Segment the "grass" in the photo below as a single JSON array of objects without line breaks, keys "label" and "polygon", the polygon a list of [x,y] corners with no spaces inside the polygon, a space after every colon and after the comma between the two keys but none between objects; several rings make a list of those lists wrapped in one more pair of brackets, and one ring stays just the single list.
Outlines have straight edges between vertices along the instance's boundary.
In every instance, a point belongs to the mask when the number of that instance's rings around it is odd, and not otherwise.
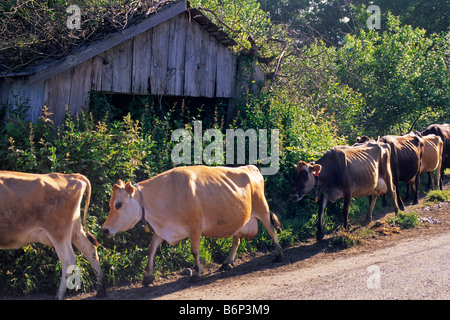
[{"label": "grass", "polygon": [[398,226],[402,229],[410,229],[415,228],[420,224],[419,215],[415,212],[414,211],[410,213],[402,212],[400,212],[394,217],[389,220],[389,224],[394,224]]},{"label": "grass", "polygon": [[450,198],[450,191],[446,190],[430,190],[427,194],[427,204],[431,203],[434,204],[440,202],[444,202],[449,200]]},{"label": "grass", "polygon": [[360,237],[356,234],[346,231],[339,231],[334,237],[329,240],[329,245],[328,243],[329,248],[340,249],[346,249],[355,246],[360,243]]}]

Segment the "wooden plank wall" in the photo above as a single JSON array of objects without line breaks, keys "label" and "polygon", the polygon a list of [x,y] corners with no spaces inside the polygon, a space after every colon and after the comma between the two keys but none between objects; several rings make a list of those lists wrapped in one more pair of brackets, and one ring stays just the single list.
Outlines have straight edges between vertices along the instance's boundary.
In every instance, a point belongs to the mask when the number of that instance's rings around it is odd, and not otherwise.
[{"label": "wooden plank wall", "polygon": [[236,57],[223,45],[184,12],[88,60],[35,85],[29,87],[25,78],[3,79],[0,86],[0,96],[7,92],[8,98],[0,98],[0,103],[13,102],[13,94],[20,92],[25,97],[30,99],[30,118],[33,122],[40,115],[40,111],[45,104],[55,116],[55,123],[62,124],[67,105],[72,113],[80,112],[88,103],[90,90],[115,93],[205,97],[233,98],[234,92],[236,65]]}]

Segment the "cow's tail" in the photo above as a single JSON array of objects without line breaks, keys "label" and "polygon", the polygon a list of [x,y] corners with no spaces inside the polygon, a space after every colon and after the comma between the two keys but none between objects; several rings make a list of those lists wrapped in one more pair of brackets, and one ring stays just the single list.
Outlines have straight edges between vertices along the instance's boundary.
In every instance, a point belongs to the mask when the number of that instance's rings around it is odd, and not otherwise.
[{"label": "cow's tail", "polygon": [[271,211],[270,212],[270,219],[271,223],[277,232],[278,231],[280,233],[282,232],[281,225],[281,224],[278,219],[276,215]]},{"label": "cow's tail", "polygon": [[85,192],[86,196],[85,205],[84,209],[83,224],[86,235],[88,239],[94,246],[98,246],[100,244],[99,243],[95,237],[95,236],[90,233],[87,227],[87,218],[86,220],[88,209],[89,209],[91,194],[91,185],[89,180],[85,177],[81,175],[82,179],[87,185]]}]

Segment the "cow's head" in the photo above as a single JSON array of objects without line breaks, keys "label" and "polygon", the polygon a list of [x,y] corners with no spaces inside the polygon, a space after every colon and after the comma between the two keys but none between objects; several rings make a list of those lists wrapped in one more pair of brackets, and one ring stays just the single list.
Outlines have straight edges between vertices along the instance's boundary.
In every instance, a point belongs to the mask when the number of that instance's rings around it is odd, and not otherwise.
[{"label": "cow's head", "polygon": [[320,171],[322,170],[322,166],[319,164],[315,164],[313,163],[309,164],[303,161],[299,161],[298,164],[294,165],[294,184],[291,196],[294,201],[299,201],[316,186],[316,179],[319,175]]},{"label": "cow's head", "polygon": [[112,195],[109,203],[110,209],[107,219],[102,227],[102,231],[106,236],[111,237],[121,231],[125,231],[134,227],[134,226],[141,218],[141,207],[138,200],[135,197],[137,189],[128,182],[125,184],[120,179],[113,187]]}]

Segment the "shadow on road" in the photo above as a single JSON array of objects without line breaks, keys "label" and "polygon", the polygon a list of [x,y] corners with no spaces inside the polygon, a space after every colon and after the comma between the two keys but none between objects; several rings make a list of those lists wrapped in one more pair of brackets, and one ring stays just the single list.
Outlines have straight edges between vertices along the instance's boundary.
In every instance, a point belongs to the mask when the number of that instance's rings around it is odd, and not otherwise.
[{"label": "shadow on road", "polygon": [[[274,262],[275,258],[275,253],[271,253],[251,258],[237,265],[232,269],[225,271],[205,271],[201,278],[196,280],[188,276],[179,278],[173,281],[158,284],[158,281],[146,287],[110,288],[104,299],[137,299],[135,300],[143,299],[147,300],[154,299],[195,286],[199,287],[208,285],[221,279],[225,279],[253,273],[259,271],[263,271],[278,268],[285,265],[305,260],[327,249],[328,243],[327,239],[322,241],[289,248],[283,250],[284,254],[284,259],[280,262]],[[86,299],[94,299],[94,297],[90,297]]]}]

